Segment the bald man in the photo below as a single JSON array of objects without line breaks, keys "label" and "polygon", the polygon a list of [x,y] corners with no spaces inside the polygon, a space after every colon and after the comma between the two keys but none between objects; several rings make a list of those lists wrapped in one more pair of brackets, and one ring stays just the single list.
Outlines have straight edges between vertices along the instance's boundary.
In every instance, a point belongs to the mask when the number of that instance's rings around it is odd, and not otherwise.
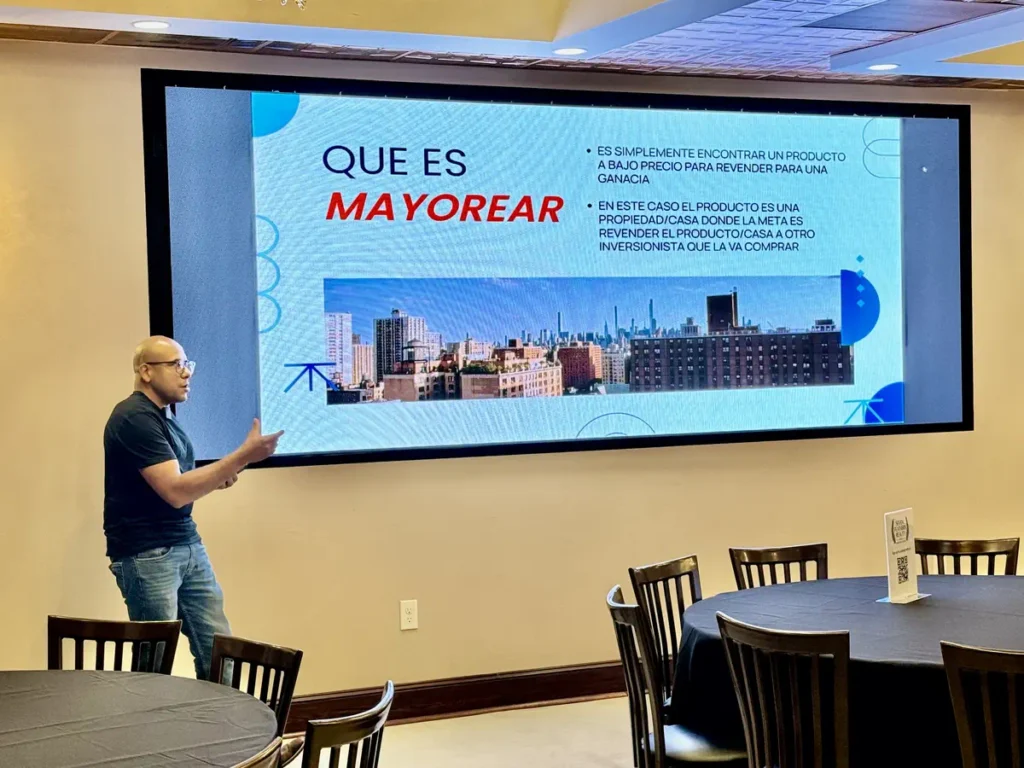
[{"label": "bald man", "polygon": [[134,354],[135,392],[115,407],[104,431],[105,471],[104,528],[110,565],[132,621],[176,620],[180,618],[194,658],[197,678],[208,678],[214,633],[231,633],[223,608],[223,595],[192,517],[192,503],[214,491],[232,487],[244,467],[272,456],[282,433],[263,436],[257,419],[240,448],[220,460],[196,470],[193,445],[184,430],[169,412],[169,406],[187,401],[195,365],[176,341],[156,335],[140,343]]}]

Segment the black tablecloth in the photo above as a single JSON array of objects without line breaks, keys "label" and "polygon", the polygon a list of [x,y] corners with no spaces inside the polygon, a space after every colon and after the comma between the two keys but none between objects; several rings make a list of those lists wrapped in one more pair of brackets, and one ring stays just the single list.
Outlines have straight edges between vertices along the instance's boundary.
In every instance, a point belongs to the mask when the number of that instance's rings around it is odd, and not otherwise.
[{"label": "black tablecloth", "polygon": [[[695,604],[686,611],[683,641],[674,686],[670,720],[697,731],[721,746],[744,748],[742,726],[715,615],[719,611],[744,622],[773,629],[813,631],[850,630],[851,640],[851,758],[854,768],[925,766],[929,768],[961,768],[960,752],[950,696],[941,657],[940,640],[1000,649],[1024,650],[1024,577],[934,576],[919,579],[919,590],[932,596],[911,605],[892,605],[875,602],[887,593],[886,578],[841,579],[765,587],[719,595]],[[903,735],[893,738],[896,727]]]},{"label": "black tablecloth", "polygon": [[4,672],[0,673],[0,765],[4,768],[81,768],[99,766],[106,768],[228,768],[257,754],[275,738],[276,720],[272,711],[256,699],[225,686],[185,678],[122,672]]}]

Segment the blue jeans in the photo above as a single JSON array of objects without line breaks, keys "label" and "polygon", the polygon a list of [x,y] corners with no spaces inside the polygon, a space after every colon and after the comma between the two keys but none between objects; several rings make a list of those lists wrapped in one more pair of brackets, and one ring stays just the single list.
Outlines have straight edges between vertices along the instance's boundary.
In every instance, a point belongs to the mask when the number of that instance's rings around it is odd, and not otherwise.
[{"label": "blue jeans", "polygon": [[204,546],[197,544],[158,548],[112,562],[110,566],[126,604],[131,621],[163,621],[180,619],[194,659],[197,679],[209,679],[214,633],[230,634],[230,628],[223,609],[223,593],[217,581]]}]

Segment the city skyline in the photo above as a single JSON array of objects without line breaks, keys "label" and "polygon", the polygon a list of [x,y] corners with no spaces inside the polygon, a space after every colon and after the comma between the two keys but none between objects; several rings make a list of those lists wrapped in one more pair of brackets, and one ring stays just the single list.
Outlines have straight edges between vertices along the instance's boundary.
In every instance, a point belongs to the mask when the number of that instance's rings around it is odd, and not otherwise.
[{"label": "city skyline", "polygon": [[524,329],[537,342],[543,329],[555,335],[560,313],[564,333],[603,335],[606,322],[615,337],[614,318],[617,309],[620,327],[628,332],[634,319],[638,331],[647,330],[652,314],[659,328],[680,328],[690,316],[703,333],[707,333],[707,296],[738,292],[738,317],[767,331],[777,327],[808,328],[818,319],[830,318],[839,326],[841,312],[839,275],[804,277],[530,278],[324,279],[324,314],[343,312],[352,315],[352,331],[372,341],[375,320],[388,317],[394,309],[425,319],[428,330],[442,335],[446,344],[467,337],[500,344],[507,338],[518,338]]}]

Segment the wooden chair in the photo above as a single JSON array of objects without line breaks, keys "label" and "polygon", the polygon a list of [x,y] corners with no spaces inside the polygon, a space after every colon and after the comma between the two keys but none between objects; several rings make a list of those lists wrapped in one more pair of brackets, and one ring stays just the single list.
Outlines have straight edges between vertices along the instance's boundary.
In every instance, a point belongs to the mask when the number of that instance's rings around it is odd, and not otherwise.
[{"label": "wooden chair", "polygon": [[1023,765],[1021,744],[1024,733],[1021,717],[1024,709],[1024,652],[989,650],[942,642],[941,647],[955,715],[964,768],[1019,768]]},{"label": "wooden chair", "polygon": [[[682,640],[683,616],[686,606],[702,600],[699,570],[696,554],[675,560],[629,569],[629,573],[635,596],[653,639],[653,649],[661,669],[662,693],[667,708],[671,703],[671,687],[674,679],[678,653]],[[687,583],[687,589],[682,588],[684,579]]]},{"label": "wooden chair", "polygon": [[126,622],[93,620],[59,617],[50,615],[48,619],[48,670],[63,670],[63,644],[66,639],[74,640],[74,670],[82,670],[84,666],[84,647],[86,641],[96,641],[95,670],[105,670],[106,643],[113,643],[114,651],[113,671],[124,671],[125,645],[130,645],[131,651],[130,671],[155,673],[171,675],[177,644],[181,629],[181,621],[154,622]]},{"label": "wooden chair", "polygon": [[[658,663],[648,625],[638,605],[624,604],[621,588],[617,585],[608,594],[607,603],[613,623],[624,673],[629,704],[634,755],[634,765],[638,768],[664,768],[713,763],[729,765],[739,768],[747,763],[746,753],[716,748],[699,736],[678,725],[665,725],[662,667]],[[653,725],[653,733],[649,729],[649,723]]]},{"label": "wooden chair", "polygon": [[383,732],[394,697],[394,684],[389,680],[385,686],[381,700],[371,709],[359,714],[333,719],[308,721],[305,737],[305,748],[303,753],[302,768],[317,768],[320,764],[321,751],[330,749],[330,767],[338,767],[343,747],[348,746],[346,765],[352,768],[358,764],[359,768],[378,768]]},{"label": "wooden chair", "polygon": [[[243,666],[247,666],[245,691],[269,706],[278,719],[277,736],[283,736],[303,655],[302,651],[274,646],[230,636],[215,634],[211,662],[210,681],[227,685],[238,690],[242,690]],[[224,674],[226,663],[230,660],[233,668],[229,677]]]},{"label": "wooden chair", "polygon": [[970,575],[978,575],[978,558],[987,558],[987,575],[996,575],[996,558],[1001,555],[1005,556],[1005,567],[1001,575],[1015,575],[1017,570],[1020,539],[1016,538],[989,540],[954,540],[916,539],[915,544],[916,552],[920,558],[922,575],[929,575],[929,556],[935,556],[939,575],[946,575],[946,557],[952,557],[954,575],[961,575],[961,559],[966,556],[970,558]]},{"label": "wooden chair", "polygon": [[[799,581],[808,581],[808,564],[812,562],[816,564],[816,580],[828,579],[828,550],[826,542],[776,548],[729,548],[730,556],[738,590],[764,586],[771,584],[778,584],[778,571],[781,566],[784,583],[792,583],[791,565],[799,565]],[[758,574],[758,583],[754,579],[754,573]]]},{"label": "wooden chair", "polygon": [[242,763],[236,764],[235,768],[279,768],[280,762],[280,754],[282,742],[281,738],[277,737],[270,745],[261,752],[250,759]]},{"label": "wooden chair", "polygon": [[849,768],[849,632],[812,633],[771,631],[744,624],[718,612],[718,622],[741,715],[751,767],[791,768],[803,766]]}]

